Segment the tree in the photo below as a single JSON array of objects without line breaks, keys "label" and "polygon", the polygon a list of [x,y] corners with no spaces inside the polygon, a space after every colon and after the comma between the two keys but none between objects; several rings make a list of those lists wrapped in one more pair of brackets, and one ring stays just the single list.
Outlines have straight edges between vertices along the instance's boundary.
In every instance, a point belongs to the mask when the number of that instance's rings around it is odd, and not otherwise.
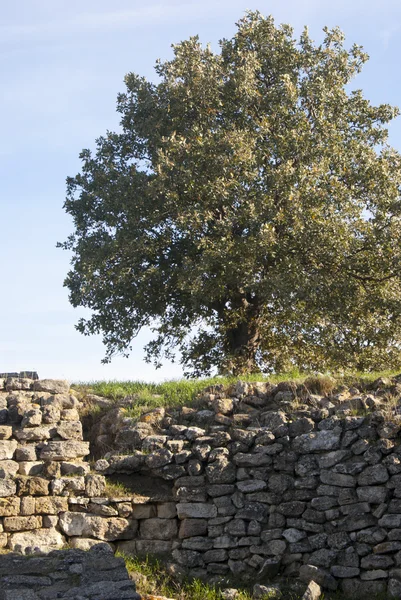
[{"label": "tree", "polygon": [[62,246],[73,253],[72,268],[65,281],[72,305],[90,307],[93,315],[76,326],[84,334],[103,333],[107,362],[116,353],[129,354],[132,341],[142,327],[151,326],[156,337],[145,347],[147,359],[157,363],[179,351],[184,368],[196,375],[208,373],[212,368],[237,374],[261,369],[267,372],[294,366],[302,368],[390,368],[401,363],[400,214],[401,156],[389,146],[386,126],[399,112],[389,105],[372,106],[359,89],[351,91],[349,84],[368,58],[359,45],[346,50],[341,30],[324,28],[324,41],[316,46],[305,29],[297,42],[289,25],[275,26],[273,19],[251,11],[240,21],[234,38],[221,40],[219,54],[201,45],[197,36],[174,46],[173,60],[157,63],[158,84],[131,73],[125,77],[126,91],[118,96],[117,110],[121,115],[121,131],[98,138],[96,153],[82,151],[82,172],[69,180],[65,209],[74,219],[75,231]]}]

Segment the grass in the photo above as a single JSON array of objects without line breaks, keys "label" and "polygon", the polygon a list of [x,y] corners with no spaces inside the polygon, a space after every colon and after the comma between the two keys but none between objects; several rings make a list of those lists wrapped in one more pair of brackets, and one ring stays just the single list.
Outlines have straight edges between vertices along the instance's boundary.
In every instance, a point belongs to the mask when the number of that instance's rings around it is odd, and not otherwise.
[{"label": "grass", "polygon": [[[305,382],[307,388],[314,393],[330,393],[333,389],[333,377],[337,385],[344,385],[360,387],[366,387],[376,379],[380,377],[391,377],[400,373],[390,371],[376,372],[357,372],[318,376],[294,370],[290,372],[271,375],[255,374],[239,377],[222,377],[218,376],[206,379],[187,379],[167,381],[160,383],[148,383],[141,381],[96,381],[87,383],[83,382],[73,384],[73,387],[82,398],[91,393],[111,399],[115,402],[128,396],[132,396],[132,404],[127,410],[127,416],[137,418],[146,411],[161,407],[166,407],[170,408],[193,405],[197,395],[207,387],[220,384],[227,386],[235,384],[239,379],[249,382],[268,381],[273,384],[291,380],[297,383]],[[94,416],[100,416],[104,409],[100,409],[96,403],[90,403],[85,408]]]},{"label": "grass", "polygon": [[128,489],[123,483],[117,482],[112,482],[106,478],[105,496],[109,498],[114,497],[124,497],[128,496],[132,497],[132,490]]},{"label": "grass", "polygon": [[[164,566],[156,559],[148,557],[142,560],[137,557],[130,556],[117,552],[116,556],[122,556],[125,561],[126,567],[129,573],[133,573],[140,574],[136,582],[137,590],[140,594],[161,595],[178,600],[223,600],[220,590],[215,587],[203,582],[198,579],[180,581],[169,574]],[[242,590],[235,600],[251,600],[252,596],[247,590]]]}]

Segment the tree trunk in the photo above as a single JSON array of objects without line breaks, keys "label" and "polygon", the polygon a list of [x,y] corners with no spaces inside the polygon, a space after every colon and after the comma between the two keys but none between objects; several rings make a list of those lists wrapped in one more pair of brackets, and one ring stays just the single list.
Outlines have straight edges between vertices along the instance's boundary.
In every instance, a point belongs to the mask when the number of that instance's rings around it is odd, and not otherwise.
[{"label": "tree trunk", "polygon": [[260,335],[259,306],[256,302],[250,303],[246,298],[242,297],[241,300],[242,305],[245,310],[245,317],[234,326],[225,328],[225,341],[224,345],[227,362],[228,370],[234,375],[256,372],[260,370],[258,366],[256,356],[260,341]]}]

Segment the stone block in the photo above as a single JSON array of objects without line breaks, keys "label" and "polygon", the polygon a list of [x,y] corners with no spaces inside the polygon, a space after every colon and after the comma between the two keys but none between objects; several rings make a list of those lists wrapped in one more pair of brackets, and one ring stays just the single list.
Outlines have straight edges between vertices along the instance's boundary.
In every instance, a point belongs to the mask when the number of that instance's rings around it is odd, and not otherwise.
[{"label": "stone block", "polygon": [[12,435],[12,428],[11,426],[1,425],[0,428],[0,440],[8,440]]},{"label": "stone block", "polygon": [[[53,497],[45,496],[43,497],[38,497],[30,499],[35,501],[35,512],[38,514],[45,514],[56,515],[60,512],[64,512],[68,511],[68,498],[64,497]],[[26,498],[21,500],[21,502],[29,500]]]},{"label": "stone block", "polygon": [[18,488],[18,496],[43,496],[49,494],[49,481],[41,477],[36,476],[32,477],[18,476],[15,480],[17,484]]},{"label": "stone block", "polygon": [[59,532],[54,529],[36,529],[36,530],[11,534],[9,538],[8,546],[11,551],[15,552],[19,552],[23,554],[30,554],[40,552],[48,552],[62,547],[65,543],[65,539]]},{"label": "stone block", "polygon": [[89,442],[70,440],[63,441],[50,441],[44,446],[40,452],[40,459],[45,460],[49,460],[64,461],[76,458],[81,458],[88,455],[90,453]]},{"label": "stone block", "polygon": [[0,517],[11,516],[18,515],[20,511],[20,498],[14,497],[11,493],[8,497],[0,497]]},{"label": "stone block", "polygon": [[21,446],[16,448],[15,455],[15,459],[22,462],[26,461],[26,462],[30,461],[31,462],[37,460],[36,445],[32,444]]},{"label": "stone block", "polygon": [[42,441],[50,439],[55,433],[54,427],[47,425],[41,425],[43,426],[32,427],[13,432],[17,440],[21,442]]},{"label": "stone block", "polygon": [[172,502],[166,502],[157,505],[157,517],[160,518],[169,519],[174,518],[177,516],[177,512],[176,503]]},{"label": "stone block", "polygon": [[98,516],[89,515],[84,513],[66,512],[60,516],[59,522],[59,526],[62,532],[69,536],[77,536],[92,537],[103,540],[108,541],[127,539],[134,538],[138,527],[137,520],[129,520],[117,517],[111,517],[105,518]]},{"label": "stone block", "polygon": [[183,519],[180,525],[178,537],[181,539],[183,539],[195,536],[202,536],[207,535],[208,527],[208,521],[205,519]]},{"label": "stone block", "polygon": [[26,516],[35,514],[35,498],[27,496],[25,496],[20,498],[20,514]]},{"label": "stone block", "polygon": [[179,519],[194,518],[213,518],[217,516],[217,507],[211,504],[197,503],[181,503],[177,505],[177,514]]},{"label": "stone block", "polygon": [[152,518],[157,516],[157,510],[155,504],[143,504],[141,505],[133,505],[132,510],[133,518],[138,520],[143,519],[147,519]]},{"label": "stone block", "polygon": [[0,478],[11,478],[15,476],[18,472],[19,468],[19,463],[15,461],[11,460],[4,460],[0,461]]},{"label": "stone block", "polygon": [[45,528],[56,528],[58,524],[58,516],[52,515],[46,515],[41,519],[43,519],[42,526]]},{"label": "stone block", "polygon": [[30,530],[39,529],[42,527],[42,516],[16,516],[4,517],[3,524],[5,531],[10,532],[14,532]]},{"label": "stone block", "polygon": [[62,380],[57,380],[44,379],[40,380],[33,381],[33,390],[37,392],[46,392],[52,394],[68,394],[70,387],[68,381]]},{"label": "stone block", "polygon": [[15,495],[16,493],[16,484],[14,481],[7,479],[0,479],[0,496],[1,498]]},{"label": "stone block", "polygon": [[21,425],[22,428],[31,427],[35,427],[41,425],[42,421],[42,413],[40,409],[38,408],[34,408],[32,409],[27,411],[24,416],[22,420]]},{"label": "stone block", "polygon": [[0,440],[0,460],[11,459],[13,459],[15,451],[18,445],[16,440]]},{"label": "stone block", "polygon": [[43,470],[43,465],[44,465],[43,461],[30,461],[28,462],[20,462],[19,465],[19,474],[21,475],[30,476],[39,475]]},{"label": "stone block", "polygon": [[70,462],[64,461],[60,463],[61,473],[62,476],[75,475],[80,476],[84,476],[90,474],[90,467],[89,463],[81,462]]},{"label": "stone block", "polygon": [[150,518],[141,521],[139,530],[141,538],[145,539],[162,540],[171,540],[177,537],[178,528],[176,519],[169,519]]},{"label": "stone block", "polygon": [[100,475],[93,474],[89,474],[85,476],[85,493],[87,497],[100,497],[104,495],[106,486],[106,482],[104,476]]},{"label": "stone block", "polygon": [[80,421],[71,421],[69,422],[63,422],[55,426],[55,430],[58,436],[64,440],[82,440],[83,435],[82,430],[82,425]]},{"label": "stone block", "polygon": [[294,438],[293,445],[293,449],[298,452],[305,453],[323,451],[330,451],[339,449],[341,438],[341,429],[337,427],[331,430],[326,430],[304,434]]}]

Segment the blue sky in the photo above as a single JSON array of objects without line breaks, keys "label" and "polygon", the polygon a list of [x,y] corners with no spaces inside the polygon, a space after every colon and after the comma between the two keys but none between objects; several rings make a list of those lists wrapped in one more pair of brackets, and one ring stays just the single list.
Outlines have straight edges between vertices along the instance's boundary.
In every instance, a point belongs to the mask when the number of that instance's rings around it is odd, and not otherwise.
[{"label": "blue sky", "polygon": [[[36,369],[41,377],[64,377],[71,380],[118,379],[142,379],[154,381],[179,377],[182,373],[179,365],[166,364],[158,371],[143,361],[142,348],[151,335],[145,330],[134,342],[130,359],[117,358],[109,365],[100,364],[105,352],[99,337],[82,337],[73,326],[85,312],[69,306],[67,290],[62,285],[69,266],[69,255],[55,247],[57,241],[63,241],[72,230],[72,223],[62,208],[65,195],[65,178],[80,171],[78,155],[82,148],[94,148],[94,140],[108,129],[119,128],[115,105],[117,93],[123,90],[123,76],[131,70],[154,80],[154,65],[157,58],[165,59],[171,56],[170,45],[197,33],[217,51],[217,40],[234,35],[236,21],[249,9],[257,9],[266,15],[272,14],[278,22],[291,23],[298,34],[306,23],[313,37],[319,41],[322,27],[339,25],[345,33],[349,47],[355,42],[363,45],[371,58],[355,83],[373,103],[385,102],[401,105],[401,0],[292,0],[248,2],[241,0],[169,0],[156,2],[88,0],[21,0],[3,3],[0,24],[0,57],[2,92],[0,96],[1,139],[0,148],[0,245],[1,267],[0,303],[0,370]],[[390,127],[390,143],[401,151],[401,118]]]}]

